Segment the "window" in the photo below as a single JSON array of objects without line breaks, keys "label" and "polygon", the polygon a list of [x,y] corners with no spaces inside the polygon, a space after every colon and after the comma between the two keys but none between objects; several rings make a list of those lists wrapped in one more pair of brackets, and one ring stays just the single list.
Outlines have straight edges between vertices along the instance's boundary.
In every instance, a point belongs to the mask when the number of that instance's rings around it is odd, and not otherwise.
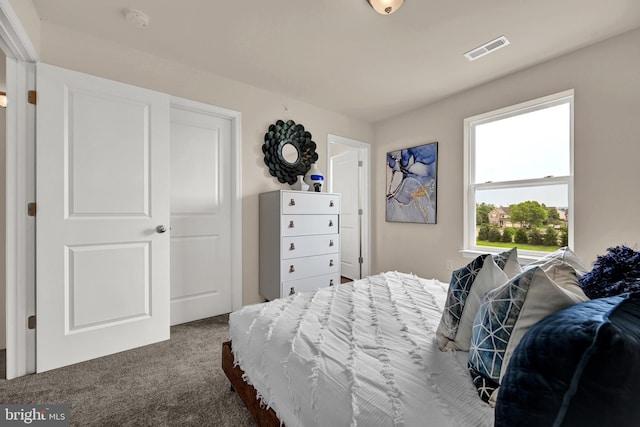
[{"label": "window", "polygon": [[472,256],[480,252],[497,252],[517,245],[519,255],[524,258],[535,257],[563,246],[572,246],[573,184],[573,90],[464,119],[465,157],[464,161],[465,181],[465,227],[464,252]]}]

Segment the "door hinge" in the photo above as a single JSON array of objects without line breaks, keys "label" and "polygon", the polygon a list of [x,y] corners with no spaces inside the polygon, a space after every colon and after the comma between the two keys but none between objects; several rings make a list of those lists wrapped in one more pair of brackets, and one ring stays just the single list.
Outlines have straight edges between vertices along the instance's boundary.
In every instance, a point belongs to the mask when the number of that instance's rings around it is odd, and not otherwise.
[{"label": "door hinge", "polygon": [[37,92],[34,90],[29,90],[27,100],[28,98],[28,103],[35,105],[37,104]]},{"label": "door hinge", "polygon": [[358,215],[363,215],[363,209],[358,209]]},{"label": "door hinge", "polygon": [[361,167],[363,167],[363,161],[361,160],[358,161],[358,166]]},{"label": "door hinge", "polygon": [[359,257],[358,260],[359,264],[363,264],[364,260],[363,262],[363,257]]},{"label": "door hinge", "polygon": [[36,316],[34,315],[32,315],[28,317],[27,324],[29,330],[32,330],[36,328]]},{"label": "door hinge", "polygon": [[32,203],[28,203],[27,210],[27,212],[28,216],[32,217],[36,217],[37,205],[35,202],[30,202]]}]

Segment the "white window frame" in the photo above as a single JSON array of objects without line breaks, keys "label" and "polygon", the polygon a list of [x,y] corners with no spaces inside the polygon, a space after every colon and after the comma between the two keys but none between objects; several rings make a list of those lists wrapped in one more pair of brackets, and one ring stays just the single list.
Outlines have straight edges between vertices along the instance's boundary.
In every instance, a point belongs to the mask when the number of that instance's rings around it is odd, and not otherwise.
[{"label": "white window frame", "polygon": [[[573,248],[574,224],[574,199],[573,195],[574,171],[574,89],[558,93],[485,113],[464,119],[464,199],[463,203],[464,211],[464,246],[461,252],[465,257],[474,257],[480,254],[493,253],[498,253],[505,250],[497,247],[477,246],[475,237],[476,217],[476,190],[496,189],[565,184],[568,189],[568,241],[569,247]],[[474,182],[475,176],[475,126],[551,107],[566,103],[570,105],[570,133],[569,137],[570,151],[569,159],[570,163],[569,175],[558,177],[542,177],[535,179],[480,183]],[[536,259],[547,253],[539,251],[518,250],[519,259],[528,260]]]}]

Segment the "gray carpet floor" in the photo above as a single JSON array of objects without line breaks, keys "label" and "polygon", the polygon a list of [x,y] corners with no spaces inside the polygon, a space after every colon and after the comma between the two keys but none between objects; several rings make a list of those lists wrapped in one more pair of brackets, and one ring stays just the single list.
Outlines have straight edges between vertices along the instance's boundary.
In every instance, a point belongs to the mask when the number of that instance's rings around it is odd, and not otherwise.
[{"label": "gray carpet floor", "polygon": [[69,404],[71,408],[70,422],[72,426],[192,426],[238,427],[255,425],[240,399],[231,389],[227,379],[221,368],[221,343],[227,339],[228,317],[224,315],[172,327],[170,340],[43,373],[23,377],[9,381],[4,379],[0,380],[0,403],[52,404],[57,403]]}]

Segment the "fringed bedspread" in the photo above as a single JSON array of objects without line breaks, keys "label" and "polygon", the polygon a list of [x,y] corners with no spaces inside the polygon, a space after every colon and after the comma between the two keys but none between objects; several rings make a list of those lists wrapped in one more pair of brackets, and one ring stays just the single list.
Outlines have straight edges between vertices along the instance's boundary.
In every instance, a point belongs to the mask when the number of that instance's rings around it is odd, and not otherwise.
[{"label": "fringed bedspread", "polygon": [[339,426],[363,427],[384,426],[493,426],[493,410],[479,399],[466,367],[467,353],[438,351],[435,336],[448,286],[435,280],[426,280],[410,274],[390,272],[357,281],[244,308],[230,315],[230,336],[236,363],[245,371],[245,381],[254,386],[263,402],[273,409],[286,427]]}]

